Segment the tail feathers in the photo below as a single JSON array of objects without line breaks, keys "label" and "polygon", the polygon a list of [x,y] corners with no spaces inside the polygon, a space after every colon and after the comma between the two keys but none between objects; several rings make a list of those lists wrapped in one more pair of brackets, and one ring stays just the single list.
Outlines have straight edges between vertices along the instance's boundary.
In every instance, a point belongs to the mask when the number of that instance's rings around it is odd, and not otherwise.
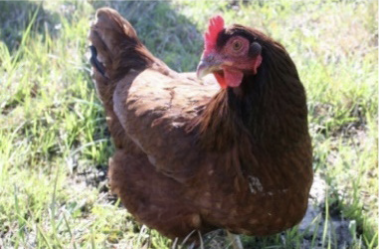
[{"label": "tail feathers", "polygon": [[[109,8],[101,8],[96,13],[96,18],[91,27],[89,38],[93,47],[91,47],[92,55],[91,62],[94,67],[95,75],[100,75],[111,80],[116,80],[123,76],[131,69],[137,69],[145,67],[154,60],[154,58],[138,39],[136,32],[129,22],[122,17],[117,11]],[[105,79],[99,79],[100,81]]]},{"label": "tail feathers", "polygon": [[108,8],[100,8],[96,13],[96,18],[91,28],[91,32],[89,38],[98,51],[100,55],[106,54],[110,57],[114,58],[122,47],[121,47],[124,42],[127,41],[134,44],[139,43],[137,35],[135,31],[129,22],[122,17],[118,12],[112,9]]}]

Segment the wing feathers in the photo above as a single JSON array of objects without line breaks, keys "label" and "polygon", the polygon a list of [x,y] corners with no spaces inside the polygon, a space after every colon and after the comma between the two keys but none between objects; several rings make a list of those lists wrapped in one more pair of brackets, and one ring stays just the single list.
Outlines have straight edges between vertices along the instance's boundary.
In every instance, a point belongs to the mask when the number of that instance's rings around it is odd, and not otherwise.
[{"label": "wing feathers", "polygon": [[185,131],[185,125],[189,123],[198,113],[202,108],[219,89],[218,84],[211,84],[205,85],[201,82],[196,81],[187,75],[179,75],[175,77],[163,75],[158,71],[151,69],[147,69],[142,72],[129,74],[117,83],[113,98],[115,112],[127,134],[148,156],[152,164],[161,172],[181,182],[186,181],[190,175],[188,171],[195,171],[196,167],[193,166],[200,157],[197,155],[202,151],[197,147],[193,146],[196,139],[193,134],[190,134]]}]

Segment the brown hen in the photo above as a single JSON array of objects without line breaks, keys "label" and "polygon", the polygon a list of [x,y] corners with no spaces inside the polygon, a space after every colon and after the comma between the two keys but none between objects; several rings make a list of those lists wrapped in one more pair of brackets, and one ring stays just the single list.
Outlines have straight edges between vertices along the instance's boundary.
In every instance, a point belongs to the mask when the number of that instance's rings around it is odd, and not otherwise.
[{"label": "brown hen", "polygon": [[184,238],[193,231],[207,232],[219,228],[224,228],[231,232],[252,235],[269,235],[289,228],[300,222],[306,211],[309,192],[313,177],[311,140],[308,132],[306,95],[293,62],[283,46],[257,30],[235,24],[225,28],[221,16],[211,19],[205,38],[205,49],[197,71],[199,77],[209,74],[202,80],[196,79],[194,73],[177,73],[153,56],[139,40],[133,27],[114,10],[107,8],[98,9],[90,34],[93,56],[91,60],[98,93],[104,105],[109,129],[116,147],[116,152],[109,162],[109,176],[111,188],[118,195],[129,212],[140,222],[170,238]]}]

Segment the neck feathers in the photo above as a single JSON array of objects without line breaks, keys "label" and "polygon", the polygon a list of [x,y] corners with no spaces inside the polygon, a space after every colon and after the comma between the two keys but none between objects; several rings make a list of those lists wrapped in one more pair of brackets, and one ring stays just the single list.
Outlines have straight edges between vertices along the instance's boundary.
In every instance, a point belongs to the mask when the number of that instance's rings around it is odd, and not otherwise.
[{"label": "neck feathers", "polygon": [[197,121],[200,141],[204,147],[213,150],[222,150],[246,140],[246,136],[254,144],[259,147],[274,149],[278,150],[285,149],[309,137],[308,132],[306,98],[305,91],[300,81],[295,65],[283,47],[279,43],[272,42],[262,47],[263,62],[256,75],[245,75],[240,87],[222,90],[211,100]]}]

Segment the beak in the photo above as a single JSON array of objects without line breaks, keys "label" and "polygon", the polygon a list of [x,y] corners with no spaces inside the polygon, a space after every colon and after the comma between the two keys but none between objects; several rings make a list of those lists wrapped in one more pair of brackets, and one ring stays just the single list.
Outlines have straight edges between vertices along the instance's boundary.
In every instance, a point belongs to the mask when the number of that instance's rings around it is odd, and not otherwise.
[{"label": "beak", "polygon": [[222,70],[221,66],[222,62],[221,60],[217,59],[217,57],[212,54],[205,56],[203,54],[203,56],[197,67],[196,73],[198,78],[200,79],[206,75],[212,73],[212,72]]}]

